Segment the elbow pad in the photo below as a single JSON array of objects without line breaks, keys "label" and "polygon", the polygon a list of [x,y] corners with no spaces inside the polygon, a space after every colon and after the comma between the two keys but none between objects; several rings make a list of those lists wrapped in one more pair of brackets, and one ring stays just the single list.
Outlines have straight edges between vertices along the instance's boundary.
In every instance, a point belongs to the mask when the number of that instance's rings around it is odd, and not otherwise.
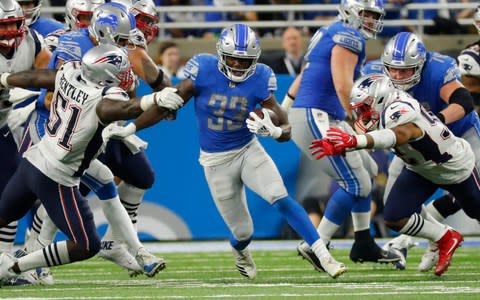
[{"label": "elbow pad", "polygon": [[474,102],[473,98],[470,93],[467,89],[462,87],[455,90],[452,94],[449,99],[449,104],[455,103],[463,107],[464,110],[466,115],[474,110]]}]

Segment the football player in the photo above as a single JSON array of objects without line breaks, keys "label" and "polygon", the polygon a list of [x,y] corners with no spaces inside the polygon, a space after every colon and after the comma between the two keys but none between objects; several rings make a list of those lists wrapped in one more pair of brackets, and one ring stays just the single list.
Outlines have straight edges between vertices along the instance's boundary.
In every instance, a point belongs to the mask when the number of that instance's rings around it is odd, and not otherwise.
[{"label": "football player", "polygon": [[[16,277],[22,272],[39,267],[56,266],[90,258],[100,250],[100,240],[97,234],[92,214],[85,199],[78,190],[80,179],[92,160],[100,153],[103,144],[102,131],[105,126],[113,121],[134,118],[149,110],[161,116],[168,116],[170,110],[177,110],[183,103],[182,98],[162,97],[162,92],[151,94],[140,98],[130,99],[125,91],[119,87],[128,80],[131,70],[128,57],[124,50],[112,45],[100,45],[89,50],[83,57],[81,63],[74,61],[63,64],[59,70],[44,70],[40,72],[3,73],[0,77],[1,88],[7,88],[11,86],[28,87],[47,87],[51,90],[55,88],[49,120],[45,129],[48,133],[35,145],[27,150],[19,167],[6,187],[0,201],[0,227],[4,227],[10,222],[23,216],[37,198],[41,200],[49,215],[56,225],[68,236],[69,240],[52,243],[44,248],[17,259],[6,252],[0,253],[0,280],[4,282]],[[145,269],[155,268],[148,275],[152,276],[161,269],[156,258],[141,247],[137,254],[137,262]],[[138,122],[136,128],[143,128]]]},{"label": "football player", "polygon": [[358,132],[364,132],[364,134],[351,134],[339,128],[330,127],[325,138],[313,141],[310,147],[313,156],[319,159],[328,156],[344,155],[346,151],[362,149],[392,149],[405,165],[392,187],[385,203],[384,216],[385,222],[388,227],[403,234],[426,238],[438,246],[439,256],[434,275],[441,276],[448,268],[455,250],[461,245],[463,238],[459,232],[442,224],[424,217],[418,213],[421,209],[423,202],[439,188],[449,191],[457,200],[469,217],[480,220],[480,194],[479,175],[475,166],[475,157],[471,147],[466,140],[456,137],[442,121],[431,112],[426,110],[418,101],[402,90],[396,89],[388,77],[382,74],[370,74],[359,79],[355,82],[351,92],[350,103],[354,118],[354,125]]}]

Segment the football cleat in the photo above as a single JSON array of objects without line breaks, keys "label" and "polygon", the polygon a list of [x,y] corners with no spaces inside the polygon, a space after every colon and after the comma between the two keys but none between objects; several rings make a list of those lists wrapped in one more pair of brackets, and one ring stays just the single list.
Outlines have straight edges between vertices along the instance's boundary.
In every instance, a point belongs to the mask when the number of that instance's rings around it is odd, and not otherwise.
[{"label": "football cleat", "polygon": [[338,262],[329,254],[323,256],[319,258],[322,267],[331,277],[335,279],[347,271],[347,270],[346,266],[342,263]]},{"label": "football cleat", "polygon": [[325,272],[325,270],[320,262],[320,261],[308,244],[304,241],[302,241],[297,245],[297,249],[298,255],[302,256],[302,258],[306,260],[313,266],[315,270],[321,272]]},{"label": "football cleat", "polygon": [[416,245],[411,237],[403,234],[396,237],[385,244],[382,248],[383,250],[390,251],[396,254],[400,257],[400,260],[392,262],[395,269],[404,270],[406,267],[406,260],[407,254],[409,249]]},{"label": "football cleat", "polygon": [[349,257],[355,263],[359,262],[361,263],[365,262],[386,263],[391,263],[400,261],[401,257],[399,256],[398,251],[385,250],[381,248],[372,240],[366,241],[355,241],[352,246]]},{"label": "football cleat", "polygon": [[238,271],[239,271],[241,275],[246,277],[250,279],[254,279],[256,276],[257,272],[255,262],[254,262],[248,249],[244,249],[239,251],[233,248],[232,249],[233,255],[235,260],[235,264]]},{"label": "football cleat", "polygon": [[135,257],[136,260],[138,264],[142,269],[144,274],[149,277],[152,277],[156,275],[159,271],[163,270],[166,266],[166,264],[163,258],[157,257],[150,253],[143,247],[138,250],[138,251]]},{"label": "football cleat", "polygon": [[451,262],[452,257],[456,249],[461,246],[463,240],[463,236],[458,232],[451,228],[447,230],[447,231],[437,243],[439,251],[439,258],[434,272],[436,276],[441,276],[445,272],[446,272]]},{"label": "football cleat", "polygon": [[101,242],[101,248],[98,254],[98,256],[104,259],[111,261],[120,266],[127,269],[130,274],[130,271],[142,274],[143,271],[134,256],[131,255],[123,244],[122,244],[117,241],[105,240]]},{"label": "football cleat", "polygon": [[1,253],[0,254],[0,286],[3,285],[9,284],[10,281],[18,277],[19,274],[16,274],[11,268],[13,267],[17,260],[15,257],[8,253],[4,252],[3,252]]},{"label": "football cleat", "polygon": [[436,243],[430,242],[429,245],[426,250],[421,259],[421,261],[418,266],[418,270],[422,272],[426,272],[431,270],[436,264],[438,261],[439,256],[439,252],[438,247]]}]

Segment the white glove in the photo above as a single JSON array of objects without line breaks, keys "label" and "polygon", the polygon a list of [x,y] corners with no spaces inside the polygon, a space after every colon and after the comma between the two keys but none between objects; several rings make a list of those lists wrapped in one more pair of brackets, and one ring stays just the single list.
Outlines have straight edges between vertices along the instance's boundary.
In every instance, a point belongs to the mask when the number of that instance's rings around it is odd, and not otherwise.
[{"label": "white glove", "polygon": [[19,127],[24,123],[25,123],[31,113],[35,108],[36,101],[35,103],[35,101],[24,107],[19,108],[11,110],[7,118],[7,123],[11,131],[13,131]]},{"label": "white glove", "polygon": [[179,96],[176,92],[177,92],[177,89],[172,87],[167,87],[158,92],[155,93],[156,96],[155,101],[158,106],[166,108],[172,110],[176,110],[183,106],[184,102],[183,98]]},{"label": "white glove", "polygon": [[21,102],[34,96],[36,96],[40,95],[40,91],[34,91],[26,89],[20,88],[13,88],[9,90],[9,92],[10,96],[8,100],[10,103],[15,104]]},{"label": "white glove", "polygon": [[247,126],[251,132],[261,136],[271,136],[275,139],[279,138],[282,134],[283,130],[279,127],[274,125],[271,120],[267,110],[266,109],[262,109],[264,116],[262,120],[255,112],[250,112],[250,116],[254,120],[248,119],[246,120]]},{"label": "white glove", "polygon": [[148,110],[152,105],[156,104],[157,106],[166,108],[170,110],[176,110],[182,106],[184,102],[183,98],[182,98],[176,93],[177,89],[172,87],[166,87],[159,92],[157,92],[143,96],[140,101],[140,105],[143,111]]},{"label": "white glove", "polygon": [[102,138],[105,144],[106,143],[107,143],[109,139],[122,139],[135,133],[136,131],[136,127],[134,123],[130,123],[126,126],[121,126],[116,123],[111,123],[107,127],[106,126],[102,132]]}]

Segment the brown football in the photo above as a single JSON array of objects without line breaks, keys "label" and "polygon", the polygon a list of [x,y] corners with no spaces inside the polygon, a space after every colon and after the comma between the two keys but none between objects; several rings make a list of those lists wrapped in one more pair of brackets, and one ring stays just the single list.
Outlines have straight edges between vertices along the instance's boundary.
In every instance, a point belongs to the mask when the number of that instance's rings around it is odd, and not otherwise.
[{"label": "brown football", "polygon": [[[269,115],[272,122],[275,126],[279,126],[280,123],[278,115],[272,110],[267,108],[265,108],[268,112]],[[256,108],[254,111],[262,120],[264,116],[262,109],[263,108]],[[250,116],[249,119],[252,119]]]}]

